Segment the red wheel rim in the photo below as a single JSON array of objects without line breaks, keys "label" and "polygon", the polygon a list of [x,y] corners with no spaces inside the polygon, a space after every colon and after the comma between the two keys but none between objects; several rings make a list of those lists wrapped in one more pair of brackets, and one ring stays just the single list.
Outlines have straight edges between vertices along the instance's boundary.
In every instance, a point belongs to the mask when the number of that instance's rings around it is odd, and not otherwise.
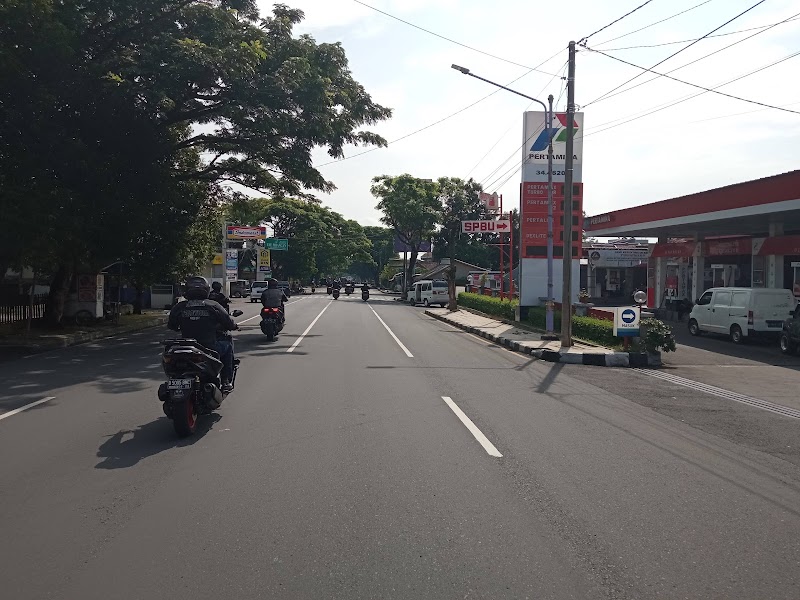
[{"label": "red wheel rim", "polygon": [[194,428],[195,424],[195,419],[194,404],[191,400],[187,400],[185,404],[186,404],[187,421],[189,428]]}]

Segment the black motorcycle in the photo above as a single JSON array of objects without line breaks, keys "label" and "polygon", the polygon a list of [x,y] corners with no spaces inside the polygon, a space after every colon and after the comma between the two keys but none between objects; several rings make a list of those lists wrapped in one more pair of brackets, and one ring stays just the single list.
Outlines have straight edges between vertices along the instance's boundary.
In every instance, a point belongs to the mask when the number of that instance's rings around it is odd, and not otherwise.
[{"label": "black motorcycle", "polygon": [[[174,429],[179,437],[186,437],[195,434],[198,416],[209,414],[219,408],[227,393],[223,393],[221,375],[223,365],[217,352],[201,345],[197,340],[189,338],[165,339],[162,357],[162,367],[168,380],[158,387],[158,396],[163,405],[163,410],[166,416],[173,421]],[[234,386],[240,361],[235,358],[231,382]],[[242,311],[233,311],[232,316],[240,316]]]},{"label": "black motorcycle", "polygon": [[363,289],[362,290],[362,299],[364,302],[368,301],[369,297],[369,290],[365,288]]},{"label": "black motorcycle", "polygon": [[282,309],[275,307],[263,307],[261,311],[261,321],[260,326],[262,331],[270,342],[274,341],[276,336],[282,329],[284,325],[284,318]]},{"label": "black motorcycle", "polygon": [[355,291],[355,287],[351,285],[346,285],[345,288],[345,294],[348,295],[349,295]]},{"label": "black motorcycle", "polygon": [[334,288],[332,292],[332,293],[334,300],[337,300],[339,297],[340,293],[339,288]]}]

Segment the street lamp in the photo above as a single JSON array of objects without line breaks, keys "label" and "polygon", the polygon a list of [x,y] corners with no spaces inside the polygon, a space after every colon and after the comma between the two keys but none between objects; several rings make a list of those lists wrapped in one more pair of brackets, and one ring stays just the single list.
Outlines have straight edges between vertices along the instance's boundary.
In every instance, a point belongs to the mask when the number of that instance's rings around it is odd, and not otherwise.
[{"label": "street lamp", "polygon": [[[552,143],[553,95],[548,95],[549,107],[540,100],[474,74],[467,68],[452,63],[451,68],[465,74],[540,104],[545,112],[545,117],[548,134],[548,185],[547,189],[548,211],[547,256],[547,293],[546,316],[546,334],[542,336],[543,339],[554,340],[559,339],[554,333],[553,296],[553,232],[554,228],[552,170],[553,150]],[[522,227],[522,202],[521,200],[520,213],[520,247],[518,268],[520,269],[520,288],[522,288],[522,272],[523,242],[521,233]],[[571,307],[570,297],[562,298],[562,307]]]}]

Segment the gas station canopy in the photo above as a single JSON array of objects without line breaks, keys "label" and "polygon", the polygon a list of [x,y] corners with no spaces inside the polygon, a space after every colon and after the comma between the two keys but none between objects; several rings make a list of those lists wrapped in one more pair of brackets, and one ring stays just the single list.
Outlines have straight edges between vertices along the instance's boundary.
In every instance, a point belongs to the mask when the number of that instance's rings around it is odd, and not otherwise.
[{"label": "gas station canopy", "polygon": [[782,225],[782,233],[800,232],[800,169],[775,176],[745,182],[684,196],[588,217],[585,223],[585,229],[590,235],[598,237],[631,236],[699,239],[724,236],[769,236],[777,223]]}]

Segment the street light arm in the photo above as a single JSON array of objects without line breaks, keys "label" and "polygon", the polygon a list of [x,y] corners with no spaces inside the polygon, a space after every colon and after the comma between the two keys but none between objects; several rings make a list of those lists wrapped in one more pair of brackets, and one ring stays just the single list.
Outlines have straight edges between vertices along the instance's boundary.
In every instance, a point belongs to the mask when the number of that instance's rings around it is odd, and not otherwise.
[{"label": "street light arm", "polygon": [[537,103],[541,105],[547,114],[548,108],[542,101],[517,91],[472,73],[469,69],[454,64],[450,67],[464,74],[475,78],[525,98]]}]

